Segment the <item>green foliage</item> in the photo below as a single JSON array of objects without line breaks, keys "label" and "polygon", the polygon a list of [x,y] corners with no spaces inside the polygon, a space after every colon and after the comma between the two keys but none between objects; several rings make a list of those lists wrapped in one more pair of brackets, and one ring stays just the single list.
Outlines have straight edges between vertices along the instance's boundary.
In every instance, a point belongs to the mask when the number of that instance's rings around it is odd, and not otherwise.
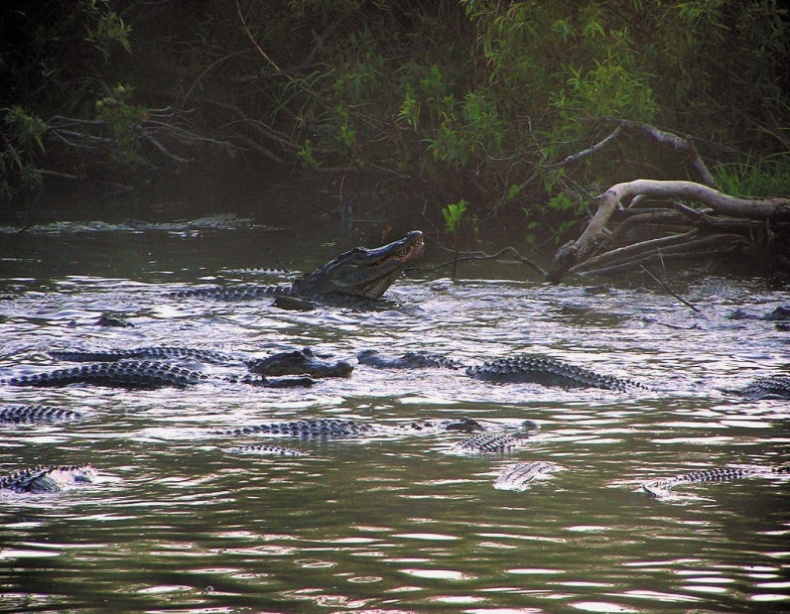
[{"label": "green foliage", "polygon": [[465,214],[467,210],[467,202],[462,198],[458,203],[448,204],[442,209],[442,214],[445,221],[445,231],[449,233],[456,234],[459,230]]},{"label": "green foliage", "polygon": [[[457,215],[444,204],[474,202],[476,216],[515,214],[533,240],[539,231],[557,238],[580,216],[593,184],[604,185],[649,174],[656,168],[672,175],[656,147],[636,138],[622,138],[604,152],[567,165],[562,160],[605,139],[614,127],[607,117],[650,122],[666,130],[708,138],[725,147],[705,147],[704,156],[727,152],[719,172],[749,186],[748,181],[766,184],[781,166],[762,165],[759,181],[725,164],[733,159],[762,159],[786,149],[790,110],[782,95],[790,88],[790,20],[776,0],[678,0],[674,2],[583,0],[556,2],[481,0],[325,0],[208,0],[198,3],[132,3],[120,17],[112,0],[81,0],[65,5],[9,0],[0,13],[11,27],[9,41],[0,41],[0,61],[15,77],[0,83],[5,111],[19,106],[29,118],[63,116],[102,121],[117,146],[102,153],[117,163],[141,160],[140,138],[147,107],[179,107],[212,139],[237,144],[247,157],[270,151],[312,170],[353,172],[401,183],[399,193],[419,193],[433,219]],[[25,141],[3,115],[4,164],[18,174],[43,154],[35,139]],[[45,132],[38,136],[50,156],[57,145]],[[459,213],[456,228],[470,223],[469,211]]]},{"label": "green foliage", "polygon": [[[46,124],[39,118],[29,114],[20,106],[15,106],[0,109],[0,136],[3,142],[0,151],[0,177],[4,178],[0,183],[0,197],[10,198],[16,189],[28,191],[37,189],[41,183],[41,175],[35,164],[36,155],[45,151],[43,136],[46,131]],[[10,184],[11,179],[16,177],[16,185]]]},{"label": "green foliage", "polygon": [[113,87],[111,94],[100,99],[96,103],[96,117],[106,123],[113,136],[113,141],[116,147],[115,154],[121,162],[141,163],[143,159],[140,155],[138,138],[142,123],[146,121],[148,114],[147,110],[142,106],[133,104],[129,101],[135,88],[118,84]]},{"label": "green foliage", "polygon": [[[40,168],[45,167],[48,158],[54,159],[60,173],[80,164],[80,150],[70,149],[74,134],[56,139],[50,138],[49,118],[56,117],[73,125],[92,120],[97,100],[102,100],[110,88],[105,85],[103,74],[115,49],[131,50],[130,29],[112,8],[110,0],[80,0],[68,3],[7,0],[0,8],[0,22],[3,26],[3,35],[0,39],[0,105],[0,136],[0,195],[5,201],[19,192],[29,192],[41,184]],[[107,118],[120,137],[124,136],[123,117],[117,114]],[[127,113],[130,108],[120,105],[121,113]]]},{"label": "green foliage", "polygon": [[754,163],[748,160],[739,162],[717,164],[711,170],[720,190],[731,195],[747,197],[777,197],[790,195],[790,156],[785,155],[774,159],[762,159]]}]

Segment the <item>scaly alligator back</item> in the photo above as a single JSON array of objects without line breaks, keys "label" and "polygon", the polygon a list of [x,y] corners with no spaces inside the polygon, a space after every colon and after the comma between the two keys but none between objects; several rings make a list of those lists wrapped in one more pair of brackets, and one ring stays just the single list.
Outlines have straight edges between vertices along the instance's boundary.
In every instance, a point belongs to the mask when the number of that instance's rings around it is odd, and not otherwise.
[{"label": "scaly alligator back", "polygon": [[666,479],[644,482],[641,486],[643,491],[648,495],[654,498],[665,498],[671,495],[672,488],[680,484],[688,483],[715,482],[727,481],[755,476],[765,476],[785,474],[790,474],[790,465],[772,467],[748,467],[744,468],[730,467],[719,467],[691,472]]},{"label": "scaly alligator back", "polygon": [[382,369],[442,368],[459,369],[467,366],[462,363],[439,354],[430,354],[423,352],[408,351],[399,357],[393,358],[381,356],[377,350],[369,349],[358,352],[357,357],[360,364]]},{"label": "scaly alligator back", "polygon": [[521,354],[514,356],[488,361],[482,365],[468,368],[467,374],[476,379],[501,383],[535,383],[546,386],[575,387],[595,387],[609,390],[626,391],[636,388],[646,388],[637,382],[606,375],[601,375],[590,370],[537,354]]},{"label": "scaly alligator back", "polygon": [[95,363],[30,375],[25,375],[9,379],[6,383],[12,386],[31,386],[40,387],[63,386],[77,383],[134,389],[153,389],[167,386],[184,387],[207,380],[208,376],[204,373],[166,362],[152,361],[132,361],[101,363]]},{"label": "scaly alligator back", "polygon": [[757,379],[746,387],[738,391],[738,394],[754,400],[765,399],[790,399],[790,376],[782,375],[776,375]]},{"label": "scaly alligator back", "polygon": [[546,474],[560,470],[560,466],[554,463],[538,461],[511,464],[504,467],[497,478],[494,483],[494,488],[502,490],[511,490],[522,491],[527,489],[534,480]]},{"label": "scaly alligator back", "polygon": [[227,450],[228,453],[237,454],[248,454],[272,456],[301,457],[306,453],[294,449],[275,445],[246,445],[231,448]]},{"label": "scaly alligator back", "polygon": [[21,405],[17,406],[5,406],[0,409],[0,424],[7,423],[21,424],[34,423],[49,423],[63,421],[77,420],[83,417],[82,413],[66,409],[39,405]]},{"label": "scaly alligator back", "polygon": [[118,349],[103,351],[48,351],[49,355],[56,359],[74,362],[114,362],[125,360],[193,360],[208,364],[227,365],[238,364],[241,360],[238,356],[212,350],[163,346],[148,346],[124,350]]},{"label": "scaly alligator back", "polygon": [[260,435],[292,437],[302,439],[329,438],[350,438],[363,436],[392,435],[404,434],[409,435],[440,432],[472,432],[484,429],[477,421],[467,418],[408,422],[391,425],[373,424],[357,421],[332,418],[322,419],[263,423],[220,432],[219,434],[229,436]]}]

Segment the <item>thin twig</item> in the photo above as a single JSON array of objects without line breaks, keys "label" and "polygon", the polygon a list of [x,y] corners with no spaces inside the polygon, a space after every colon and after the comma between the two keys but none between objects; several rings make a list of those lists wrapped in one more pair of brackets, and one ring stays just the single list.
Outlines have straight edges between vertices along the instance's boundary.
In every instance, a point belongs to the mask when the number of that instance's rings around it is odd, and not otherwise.
[{"label": "thin twig", "polygon": [[647,268],[644,264],[639,264],[640,268],[646,273],[655,281],[661,285],[667,293],[697,313],[702,313],[697,307],[681,297],[672,290],[668,285],[668,284],[661,279]]},{"label": "thin twig", "polygon": [[539,274],[544,277],[548,274],[542,267],[535,262],[519,253],[513,246],[507,246],[493,254],[489,254],[482,252],[469,252],[459,253],[457,257],[450,261],[444,262],[428,268],[428,270],[435,270],[446,267],[458,262],[467,261],[494,260],[506,253],[510,254],[519,262],[526,264]]}]

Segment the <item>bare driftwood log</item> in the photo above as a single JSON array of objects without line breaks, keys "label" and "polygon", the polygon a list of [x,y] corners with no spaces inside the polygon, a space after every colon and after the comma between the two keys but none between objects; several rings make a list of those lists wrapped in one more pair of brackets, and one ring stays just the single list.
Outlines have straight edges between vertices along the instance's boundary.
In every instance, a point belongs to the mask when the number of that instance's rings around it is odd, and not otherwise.
[{"label": "bare driftwood log", "polygon": [[[554,268],[548,277],[553,281],[559,281],[567,274],[593,270],[600,272],[621,270],[625,267],[636,267],[645,262],[653,262],[661,258],[692,257],[696,250],[698,254],[730,250],[747,243],[756,223],[766,226],[766,232],[770,235],[770,224],[790,222],[790,198],[770,198],[762,199],[742,198],[726,195],[706,185],[688,181],[664,181],[641,179],[615,185],[596,198],[598,209],[579,238],[562,246],[555,255]],[[677,234],[647,240],[625,247],[614,247],[615,239],[619,240],[640,222],[662,225]],[[606,227],[615,213],[643,200],[666,201],[664,211],[631,209],[636,214],[612,232]],[[707,210],[698,210],[674,201],[675,199],[702,204]],[[718,226],[728,228],[727,234],[710,233]]]}]

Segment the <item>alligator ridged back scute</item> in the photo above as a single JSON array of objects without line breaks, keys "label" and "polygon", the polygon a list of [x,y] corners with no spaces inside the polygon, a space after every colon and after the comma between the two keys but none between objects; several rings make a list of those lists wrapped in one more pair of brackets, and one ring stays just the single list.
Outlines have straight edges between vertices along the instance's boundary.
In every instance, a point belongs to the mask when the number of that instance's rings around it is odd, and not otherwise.
[{"label": "alligator ridged back scute", "polygon": [[757,379],[741,390],[737,392],[742,395],[755,400],[765,398],[790,399],[790,376],[784,375],[775,375]]},{"label": "alligator ridged back scute", "polygon": [[231,355],[213,350],[164,346],[151,346],[122,350],[96,351],[52,351],[48,352],[54,359],[76,362],[114,362],[126,360],[165,360],[182,359],[195,360],[201,362],[221,365],[238,363],[239,359]]},{"label": "alligator ridged back scute", "polygon": [[459,442],[452,447],[455,451],[473,454],[506,454],[514,451],[524,445],[524,440],[509,433],[483,433],[471,437]]},{"label": "alligator ridged back scute", "polygon": [[545,356],[533,354],[522,354],[514,356],[496,359],[475,367],[467,368],[467,374],[474,378],[489,381],[508,383],[523,382],[535,383],[544,385],[570,387],[595,387],[604,389],[625,391],[637,387],[643,387],[638,383],[612,376],[601,375],[585,368],[573,365]]},{"label": "alligator ridged back scute", "polygon": [[304,452],[290,448],[274,445],[247,445],[230,448],[226,452],[234,454],[248,454],[272,456],[293,457],[299,457],[307,455]]},{"label": "alligator ridged back scute", "polygon": [[439,354],[433,354],[417,351],[409,351],[398,357],[393,358],[391,357],[381,356],[377,350],[368,349],[358,352],[357,358],[360,363],[372,367],[384,369],[438,368],[460,369],[467,367],[463,363]]},{"label": "alligator ridged back scute", "polygon": [[283,422],[266,423],[244,427],[225,432],[224,434],[237,436],[242,435],[262,434],[276,436],[284,436],[305,439],[339,437],[353,437],[374,432],[375,428],[371,425],[348,420],[330,419],[320,419],[316,420],[302,420]]},{"label": "alligator ridged back scute", "polygon": [[542,475],[560,470],[560,467],[554,463],[541,461],[533,461],[510,464],[503,468],[494,483],[494,487],[501,490],[515,490],[519,491],[524,490],[536,479]]},{"label": "alligator ridged back scute", "polygon": [[32,423],[46,423],[75,420],[82,418],[82,413],[67,409],[40,405],[19,405],[17,406],[8,406],[0,407],[0,424],[7,423],[21,424]]},{"label": "alligator ridged back scute", "polygon": [[782,474],[790,474],[790,464],[770,467],[718,467],[690,472],[666,479],[649,481],[642,484],[642,490],[650,496],[656,498],[664,498],[670,496],[672,488],[681,484],[709,482],[721,482],[757,476],[766,476]]},{"label": "alligator ridged back scute", "polygon": [[197,288],[179,291],[169,294],[171,298],[200,298],[229,301],[239,301],[250,300],[267,297],[275,297],[282,294],[290,294],[294,292],[293,288],[289,286],[267,286],[251,284],[252,285],[246,285],[222,287],[211,287]]},{"label": "alligator ridged back scute", "polygon": [[63,386],[76,383],[83,383],[110,386],[140,388],[170,386],[182,387],[203,381],[208,378],[206,374],[166,362],[152,361],[120,361],[105,363],[93,363],[31,375],[26,375],[10,379],[8,383],[14,386]]}]

